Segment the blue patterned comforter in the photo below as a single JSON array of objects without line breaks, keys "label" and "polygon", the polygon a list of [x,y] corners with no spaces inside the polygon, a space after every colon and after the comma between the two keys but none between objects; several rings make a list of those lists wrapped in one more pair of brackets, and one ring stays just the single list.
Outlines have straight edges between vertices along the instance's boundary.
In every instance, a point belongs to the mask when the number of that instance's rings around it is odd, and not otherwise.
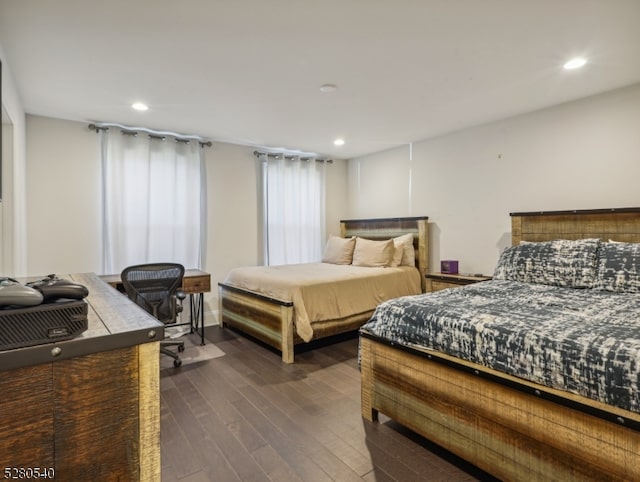
[{"label": "blue patterned comforter", "polygon": [[640,413],[640,294],[578,289],[501,280],[494,280],[439,292],[394,299],[380,304],[371,319],[362,329],[375,336],[409,347],[422,347],[439,351],[518,377],[547,386],[577,394],[631,411]]}]

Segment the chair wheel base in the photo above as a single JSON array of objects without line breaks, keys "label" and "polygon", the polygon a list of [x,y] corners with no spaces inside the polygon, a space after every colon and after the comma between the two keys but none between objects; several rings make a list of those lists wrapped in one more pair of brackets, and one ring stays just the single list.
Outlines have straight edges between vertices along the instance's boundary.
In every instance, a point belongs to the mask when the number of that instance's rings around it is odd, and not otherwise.
[{"label": "chair wheel base", "polygon": [[178,347],[178,351],[180,352],[184,352],[185,350],[185,349],[184,345],[179,345]]},{"label": "chair wheel base", "polygon": [[178,368],[179,367],[182,365],[182,360],[178,359],[175,359],[173,363],[174,367]]}]

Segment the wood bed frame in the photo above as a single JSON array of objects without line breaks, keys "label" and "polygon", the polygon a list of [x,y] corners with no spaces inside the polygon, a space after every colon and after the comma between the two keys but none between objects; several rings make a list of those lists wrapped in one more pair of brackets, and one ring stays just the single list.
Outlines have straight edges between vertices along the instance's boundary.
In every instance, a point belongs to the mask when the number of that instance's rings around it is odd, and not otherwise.
[{"label": "wood bed frame", "polygon": [[[219,283],[219,310],[222,327],[231,326],[281,351],[283,362],[294,363],[294,344],[305,343],[295,332],[293,303],[268,297],[255,292],[237,288],[223,283]],[[425,275],[428,268],[428,217],[417,217],[347,220],[340,220],[342,238],[356,236],[377,240],[389,239],[409,233],[414,234],[414,248],[416,259],[416,266],[420,273],[422,291],[425,291],[426,280]],[[337,334],[356,330],[372,316],[373,310],[343,318],[312,323],[315,340]]]},{"label": "wood bed frame", "polygon": [[[362,416],[368,421],[377,421],[379,411],[502,480],[581,480],[640,480],[640,414],[616,408],[586,398],[547,388],[433,351],[409,349],[393,346],[365,333],[361,333]],[[512,214],[512,243],[558,239],[600,238],[606,240],[640,242],[640,207],[610,210],[568,211]]]}]

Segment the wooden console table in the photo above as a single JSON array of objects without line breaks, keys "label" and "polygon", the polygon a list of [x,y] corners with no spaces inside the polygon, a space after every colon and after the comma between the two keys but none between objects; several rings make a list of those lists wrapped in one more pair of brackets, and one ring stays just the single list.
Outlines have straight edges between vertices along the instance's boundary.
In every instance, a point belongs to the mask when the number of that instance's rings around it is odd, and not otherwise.
[{"label": "wooden console table", "polygon": [[[190,333],[195,333],[200,336],[201,346],[205,346],[204,329],[204,302],[203,293],[211,291],[211,276],[209,273],[195,269],[187,269],[184,274],[181,289],[184,293],[188,294],[190,298],[190,318],[189,323],[181,323],[173,324],[172,326],[190,325]],[[122,293],[125,292],[120,275],[105,275],[99,277]]]},{"label": "wooden console table", "polygon": [[94,273],[63,276],[88,287],[88,330],[71,340],[9,350],[0,351],[0,462],[4,478],[44,478],[43,473],[59,481],[102,480],[161,481],[160,439],[159,342],[164,336],[164,325],[115,291]]}]

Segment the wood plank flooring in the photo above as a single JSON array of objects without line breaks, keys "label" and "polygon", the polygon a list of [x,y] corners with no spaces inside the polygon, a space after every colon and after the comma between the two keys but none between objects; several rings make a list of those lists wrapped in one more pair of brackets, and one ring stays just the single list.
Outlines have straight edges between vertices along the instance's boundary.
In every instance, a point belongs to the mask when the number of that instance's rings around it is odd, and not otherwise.
[{"label": "wood plank flooring", "polygon": [[360,377],[357,365],[357,338],[353,335],[315,344],[296,353],[296,364],[282,364],[279,354],[233,331],[214,327],[206,327],[206,337],[227,353],[223,357],[161,372],[161,445],[163,482],[288,481],[403,481],[460,481],[493,480],[489,476],[381,415],[379,423],[369,423],[360,417]]}]

